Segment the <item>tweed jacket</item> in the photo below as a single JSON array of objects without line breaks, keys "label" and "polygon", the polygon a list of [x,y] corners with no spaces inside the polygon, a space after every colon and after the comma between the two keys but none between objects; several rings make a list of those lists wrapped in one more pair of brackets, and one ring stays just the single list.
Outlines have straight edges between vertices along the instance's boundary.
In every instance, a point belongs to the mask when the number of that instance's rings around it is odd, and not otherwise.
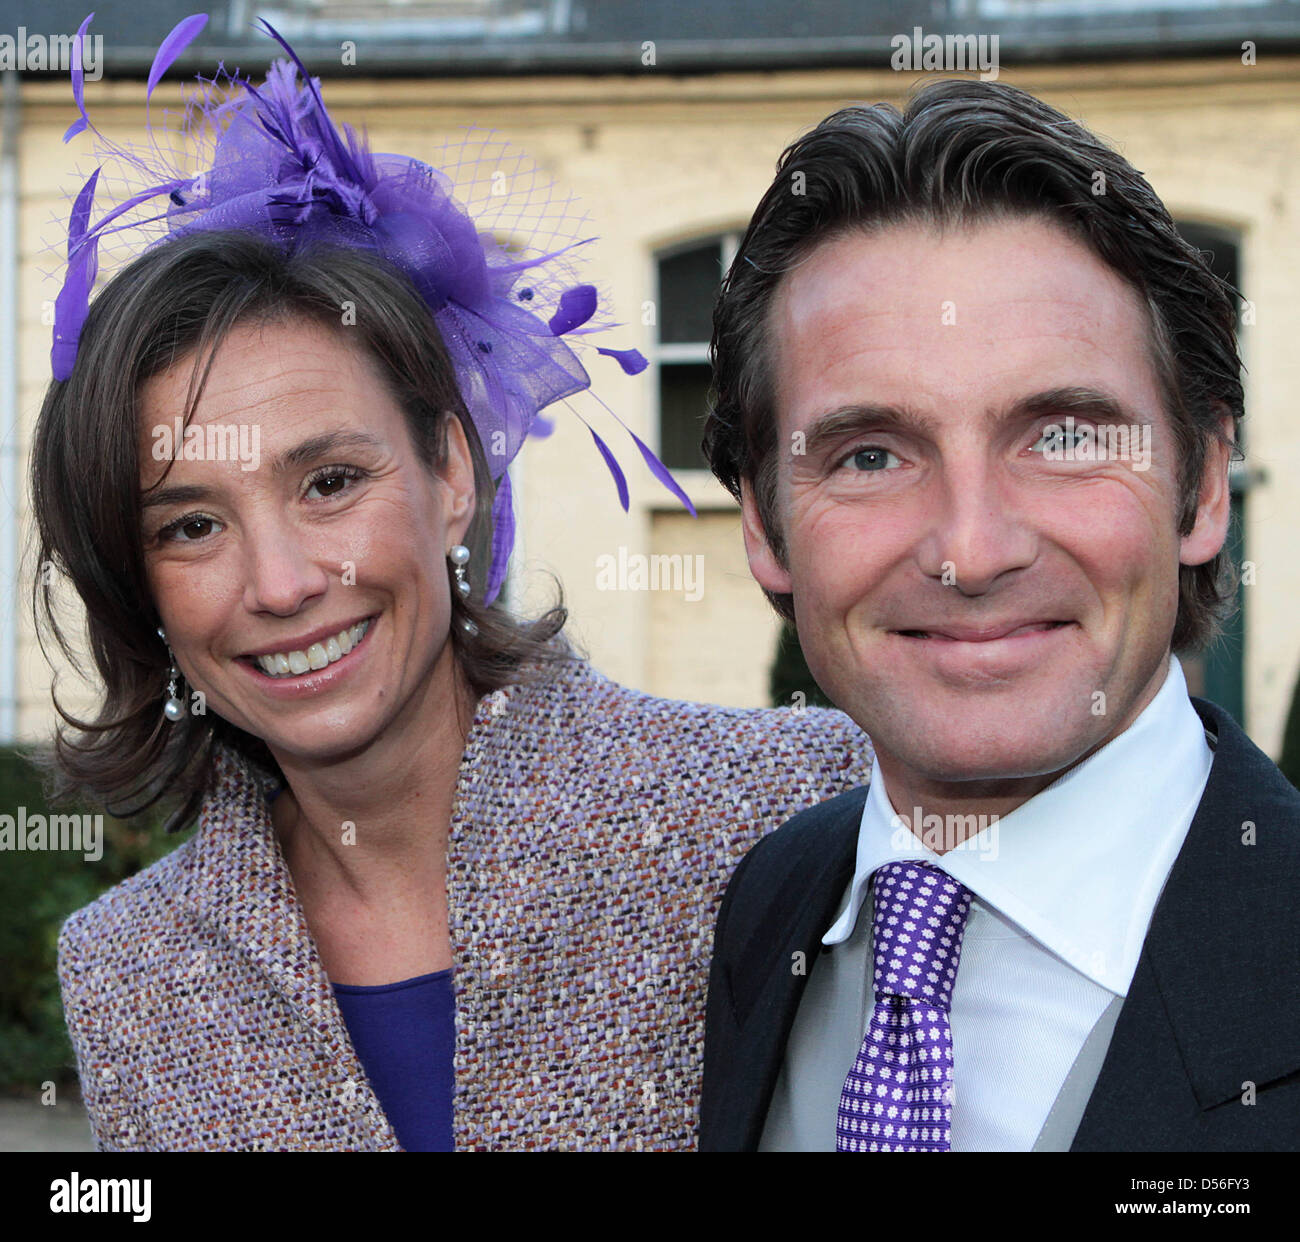
[{"label": "tweed jacket", "polygon": [[[738,710],[660,699],[619,686],[575,660],[537,682],[511,685],[479,700],[461,762],[451,824],[447,877],[456,997],[454,1131],[457,1150],[658,1150],[695,1148],[706,994],[714,919],[729,876],[747,849],[798,811],[865,782],[872,764],[869,741],[846,716],[830,710]],[[95,1141],[100,1150],[402,1150],[355,1052],[272,827],[266,772],[224,748],[195,833],[176,850],[67,919],[58,942],[63,1003]]]}]

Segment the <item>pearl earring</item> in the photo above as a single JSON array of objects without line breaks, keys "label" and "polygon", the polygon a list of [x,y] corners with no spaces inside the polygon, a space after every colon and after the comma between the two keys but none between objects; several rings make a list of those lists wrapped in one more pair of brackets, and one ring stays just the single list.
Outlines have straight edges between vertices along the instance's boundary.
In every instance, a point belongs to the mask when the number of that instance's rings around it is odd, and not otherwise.
[{"label": "pearl earring", "polygon": [[[453,568],[457,589],[463,600],[467,600],[470,594],[471,587],[466,575],[465,568],[470,558],[470,550],[465,546],[457,543],[449,551],[448,556]],[[479,629],[473,619],[465,616],[460,623],[463,630],[471,636],[477,635]]]},{"label": "pearl earring", "polygon": [[471,588],[466,576],[465,568],[470,558],[470,551],[465,545],[457,544],[450,549],[448,555],[453,567],[457,588],[462,598],[468,598]]},{"label": "pearl earring", "polygon": [[[177,687],[178,671],[168,644],[168,653],[170,662],[168,688],[168,697],[163,709],[165,718],[173,723],[180,720],[184,714],[184,703],[177,695]],[[159,627],[157,631],[158,635],[166,642],[163,628]]]}]

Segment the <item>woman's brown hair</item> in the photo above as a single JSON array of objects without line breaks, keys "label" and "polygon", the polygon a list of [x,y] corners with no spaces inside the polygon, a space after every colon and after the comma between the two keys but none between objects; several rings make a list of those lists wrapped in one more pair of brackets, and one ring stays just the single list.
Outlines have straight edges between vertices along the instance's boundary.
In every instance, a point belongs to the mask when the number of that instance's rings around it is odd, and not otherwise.
[{"label": "woman's brown hair", "polygon": [[531,676],[574,654],[560,633],[567,615],[560,601],[536,621],[520,621],[499,604],[481,605],[492,539],[491,512],[494,490],[482,445],[466,410],[445,348],[428,308],[405,275],[373,254],[335,245],[316,245],[288,251],[248,233],[211,231],[168,240],[145,252],[114,276],[93,301],[80,336],[75,367],[65,382],[52,381],[38,418],[31,459],[31,492],[37,534],[32,596],[38,639],[48,658],[47,633],[77,670],[82,668],[55,609],[51,568],[68,579],[85,607],[89,651],[104,691],[93,720],[76,719],[51,695],[60,719],[52,750],[31,755],[53,778],[53,798],[88,793],[115,815],[129,818],[165,798],[178,800],[165,825],[174,832],[192,821],[210,788],[218,745],[228,745],[281,779],[283,774],[263,742],[211,712],[168,722],[163,715],[169,661],[146,576],[141,530],[138,397],[144,382],[193,354],[187,424],[200,397],[213,356],[233,326],[306,319],[329,327],[370,357],[402,410],[418,457],[431,472],[446,462],[448,417],[460,418],[474,461],[477,505],[469,530],[471,596],[467,601],[452,585],[451,641],[465,678],[478,695]]}]

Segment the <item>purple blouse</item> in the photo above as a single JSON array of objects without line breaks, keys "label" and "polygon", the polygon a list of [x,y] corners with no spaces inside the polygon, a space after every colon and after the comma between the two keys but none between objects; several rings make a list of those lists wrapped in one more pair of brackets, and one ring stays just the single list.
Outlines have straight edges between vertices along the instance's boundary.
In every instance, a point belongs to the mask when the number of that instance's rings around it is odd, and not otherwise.
[{"label": "purple blouse", "polygon": [[453,1104],[455,1025],[453,974],[451,968],[394,983],[371,986],[333,984],[333,989],[356,1050],[372,1086],[405,1151],[453,1151]]},{"label": "purple blouse", "polygon": [[[331,985],[363,1069],[405,1151],[453,1152],[453,1112],[455,1025],[454,987],[451,968],[383,985]],[[267,796],[270,803],[283,791],[283,785]]]}]

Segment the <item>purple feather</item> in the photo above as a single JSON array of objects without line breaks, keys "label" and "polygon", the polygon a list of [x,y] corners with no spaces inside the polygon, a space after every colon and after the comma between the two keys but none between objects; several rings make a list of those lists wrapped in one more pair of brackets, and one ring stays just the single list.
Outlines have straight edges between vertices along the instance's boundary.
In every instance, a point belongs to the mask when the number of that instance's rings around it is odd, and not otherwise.
[{"label": "purple feather", "polygon": [[614,456],[602,439],[589,424],[582,420],[587,427],[615,481],[621,505],[626,513],[629,509],[629,493],[626,479]]},{"label": "purple feather", "polygon": [[554,335],[558,336],[571,331],[587,322],[595,312],[597,307],[597,291],[593,285],[579,285],[564,292],[561,296],[558,309],[549,321],[549,328]]},{"label": "purple feather", "polygon": [[677,496],[692,516],[698,516],[694,507],[689,498],[660,460],[638,436],[624,425],[629,434],[636,444],[651,471],[661,483]]},{"label": "purple feather", "polygon": [[501,275],[520,272],[536,267],[550,260],[561,256],[578,247],[589,244],[597,240],[594,236],[590,238],[579,239],[552,251],[512,263],[494,264],[494,271]]},{"label": "purple feather", "polygon": [[[111,230],[106,227],[113,221],[141,203],[164,194],[169,194],[172,190],[193,186],[194,178],[187,176],[163,182],[129,197],[102,218],[96,226],[94,232],[98,235],[123,228],[134,228],[147,221],[132,220]],[[164,218],[165,214],[150,218],[154,220]]]},{"label": "purple feather", "polygon": [[91,233],[69,261],[67,276],[55,304],[55,322],[51,355],[51,365],[54,379],[64,381],[71,375],[77,354],[80,333],[88,312],[89,295],[98,271],[97,251],[98,237]]},{"label": "purple feather", "polygon": [[175,60],[202,30],[208,21],[208,14],[195,14],[181,20],[164,39],[155,56],[147,79],[146,100],[150,97],[154,88]]},{"label": "purple feather", "polygon": [[82,66],[82,51],[84,44],[84,34],[94,16],[93,11],[83,21],[74,38],[74,51],[71,76],[74,98],[80,114],[79,119],[73,122],[64,133],[63,141],[66,142],[89,126],[89,119],[84,106],[84,72]]},{"label": "purple feather", "polygon": [[97,181],[102,168],[96,168],[75,199],[69,220],[67,255],[70,260],[86,234]]},{"label": "purple feather", "polygon": [[492,506],[493,541],[492,556],[485,593],[485,604],[490,606],[496,598],[505,579],[510,555],[514,541],[515,524],[511,499],[511,487],[508,474],[502,474]]},{"label": "purple feather", "polygon": [[330,150],[332,162],[339,171],[350,179],[353,184],[363,184],[364,180],[362,172],[353,160],[350,152],[340,140],[333,124],[328,122],[329,115],[319,92],[309,72],[295,51],[265,18],[261,17],[259,21],[276,41],[284,48],[298,69],[317,106],[319,122],[315,126],[318,136]]},{"label": "purple feather", "polygon": [[597,347],[597,353],[614,358],[618,362],[625,374],[632,375],[638,374],[645,370],[648,364],[644,356],[637,349],[618,350],[601,347]]},{"label": "purple feather", "polygon": [[88,312],[89,294],[97,274],[97,235],[87,235],[88,222],[97,181],[101,170],[97,168],[77,195],[69,220],[68,253],[69,264],[64,283],[56,300],[51,362],[52,371],[56,380],[65,381],[71,373],[75,361],[81,328]]}]

